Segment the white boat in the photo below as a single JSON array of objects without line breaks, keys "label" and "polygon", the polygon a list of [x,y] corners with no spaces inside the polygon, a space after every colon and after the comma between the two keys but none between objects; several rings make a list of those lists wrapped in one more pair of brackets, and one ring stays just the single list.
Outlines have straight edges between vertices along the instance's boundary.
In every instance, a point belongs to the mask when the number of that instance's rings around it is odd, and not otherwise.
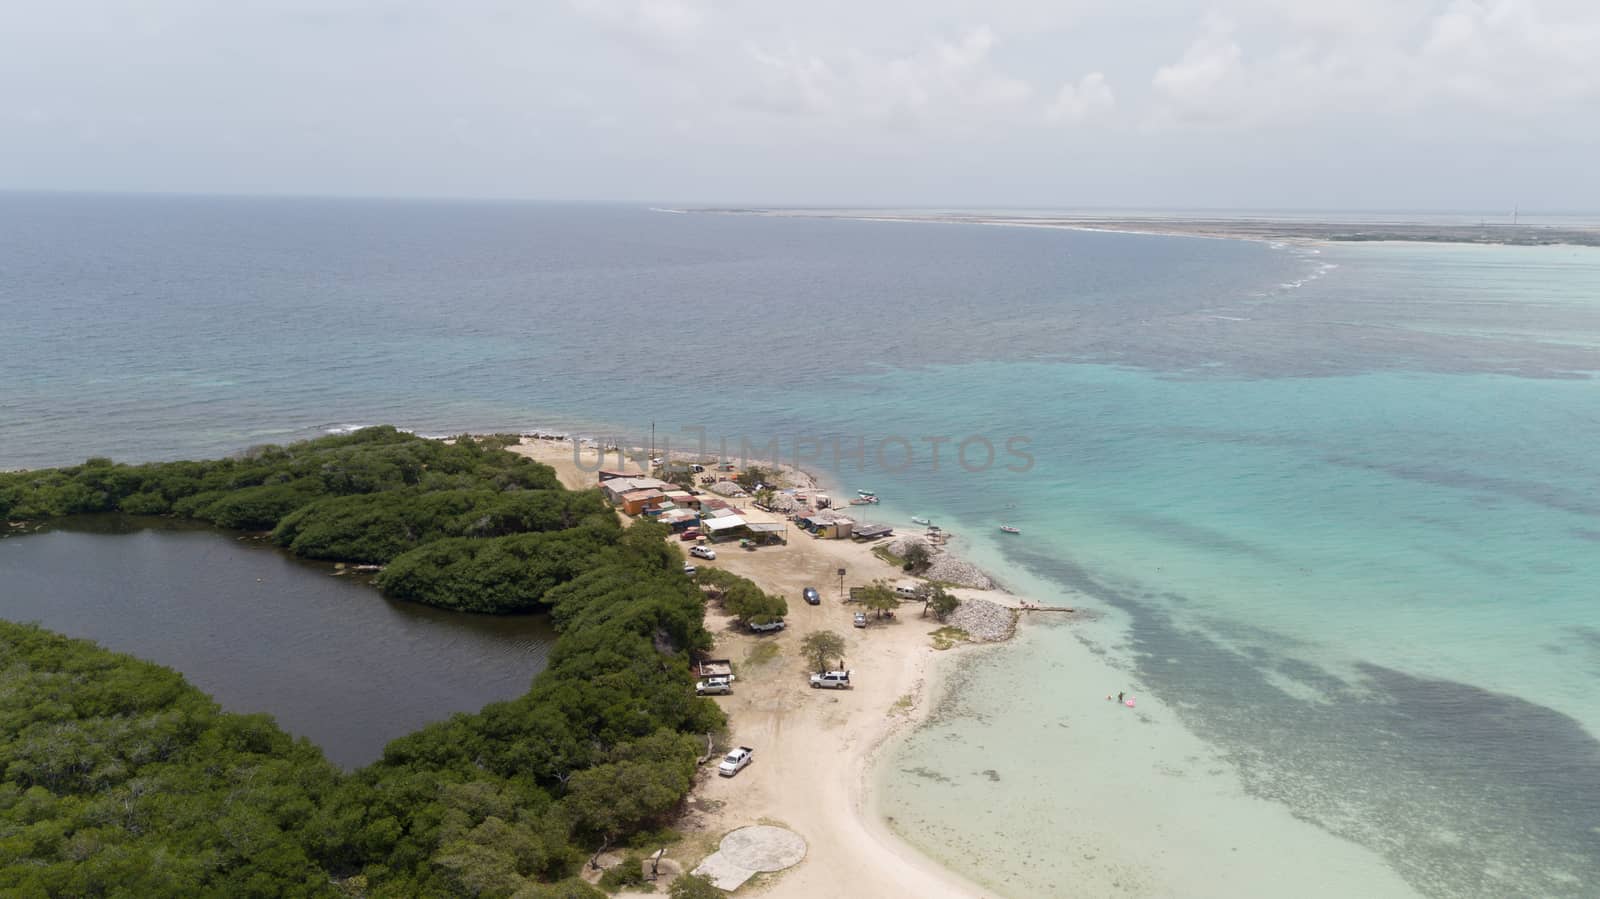
[{"label": "white boat", "polygon": [[874,491],[864,490],[858,490],[857,495],[861,498],[871,500],[876,500],[877,496]]},{"label": "white boat", "polygon": [[1000,530],[1005,533],[1010,534],[1020,534],[1020,530],[1014,527],[1007,525],[1001,525]]},{"label": "white boat", "polygon": [[927,526],[927,525],[931,525],[931,521],[927,518],[923,517],[913,516],[910,520],[915,524]]}]

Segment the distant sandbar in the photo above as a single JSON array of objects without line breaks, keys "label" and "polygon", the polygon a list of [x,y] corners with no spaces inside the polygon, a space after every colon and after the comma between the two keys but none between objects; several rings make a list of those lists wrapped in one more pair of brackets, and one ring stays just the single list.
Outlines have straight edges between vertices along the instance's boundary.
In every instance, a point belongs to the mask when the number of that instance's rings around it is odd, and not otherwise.
[{"label": "distant sandbar", "polygon": [[706,208],[676,211],[877,221],[922,222],[1055,228],[1266,241],[1365,242],[1403,241],[1408,242],[1535,246],[1566,245],[1600,247],[1600,226],[1496,223],[1449,224],[1394,220],[1324,222],[1266,217],[1135,215],[1117,216],[1069,213],[997,213],[946,211],[753,208]]}]

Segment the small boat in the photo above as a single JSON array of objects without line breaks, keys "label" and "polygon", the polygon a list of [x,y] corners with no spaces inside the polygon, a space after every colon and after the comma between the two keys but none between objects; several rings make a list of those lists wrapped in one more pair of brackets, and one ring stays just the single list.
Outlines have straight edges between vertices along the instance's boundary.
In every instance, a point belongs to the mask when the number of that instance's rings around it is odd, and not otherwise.
[{"label": "small boat", "polygon": [[929,518],[913,516],[910,520],[915,524],[927,526],[932,524]]},{"label": "small boat", "polygon": [[1001,525],[1000,530],[1005,533],[1010,534],[1020,534],[1020,529],[1007,525]]},{"label": "small boat", "polygon": [[858,490],[857,494],[860,498],[869,500],[870,501],[874,501],[878,498],[875,492],[868,490]]}]

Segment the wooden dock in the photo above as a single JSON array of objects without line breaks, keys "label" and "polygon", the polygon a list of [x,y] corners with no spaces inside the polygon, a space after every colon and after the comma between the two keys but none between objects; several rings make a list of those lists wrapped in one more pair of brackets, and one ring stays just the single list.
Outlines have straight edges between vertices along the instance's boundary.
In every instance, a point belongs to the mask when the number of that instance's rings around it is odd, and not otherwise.
[{"label": "wooden dock", "polygon": [[1030,604],[1018,607],[1019,611],[1063,612],[1070,613],[1077,611],[1074,607],[1060,606],[1049,606],[1043,605]]}]

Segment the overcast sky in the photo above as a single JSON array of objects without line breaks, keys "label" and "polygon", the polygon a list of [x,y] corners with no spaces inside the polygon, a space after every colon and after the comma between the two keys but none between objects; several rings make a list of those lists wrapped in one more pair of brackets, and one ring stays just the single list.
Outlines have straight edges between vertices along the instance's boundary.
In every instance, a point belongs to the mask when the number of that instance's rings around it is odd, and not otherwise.
[{"label": "overcast sky", "polygon": [[0,188],[583,199],[670,203],[1165,207],[1600,210],[1600,0],[989,0],[175,0],[14,0],[0,5]]}]

